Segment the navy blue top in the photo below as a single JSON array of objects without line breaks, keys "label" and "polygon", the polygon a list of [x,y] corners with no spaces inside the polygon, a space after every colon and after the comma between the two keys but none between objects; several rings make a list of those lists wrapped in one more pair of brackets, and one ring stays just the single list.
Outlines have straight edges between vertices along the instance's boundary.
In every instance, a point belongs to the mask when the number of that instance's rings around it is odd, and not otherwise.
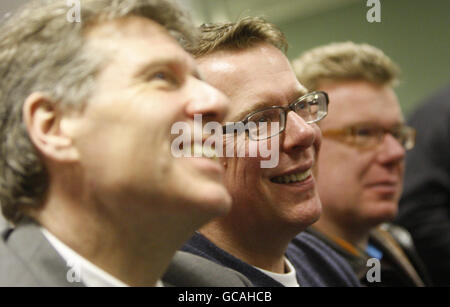
[{"label": "navy blue top", "polygon": [[[319,240],[307,233],[300,233],[292,242],[287,249],[286,256],[295,268],[298,282],[302,287],[325,287],[329,286],[344,287],[360,286],[358,279],[349,265],[345,260],[329,247]],[[282,287],[283,285],[257,269],[228,253],[217,246],[201,234],[197,233],[182,247],[182,250],[198,255],[235,270],[243,274],[257,287]]]}]

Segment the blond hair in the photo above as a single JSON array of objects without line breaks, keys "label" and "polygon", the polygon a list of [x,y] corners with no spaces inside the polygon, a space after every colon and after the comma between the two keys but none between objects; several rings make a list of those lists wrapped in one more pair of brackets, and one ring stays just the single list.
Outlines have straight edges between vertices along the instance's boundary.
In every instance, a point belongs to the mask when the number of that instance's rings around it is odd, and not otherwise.
[{"label": "blond hair", "polygon": [[37,0],[30,3],[2,22],[0,30],[0,202],[4,216],[11,221],[17,221],[22,215],[20,209],[26,206],[38,206],[44,197],[48,187],[48,176],[44,165],[31,142],[22,119],[22,109],[24,101],[32,92],[43,92],[54,102],[63,108],[80,109],[95,85],[95,77],[107,60],[107,56],[87,47],[85,35],[88,28],[94,24],[129,16],[140,16],[157,22],[179,38],[192,43],[196,30],[184,13],[174,3],[164,0],[81,0],[81,23],[70,23],[67,16],[70,9],[64,0]]},{"label": "blond hair", "polygon": [[350,80],[363,80],[382,85],[394,85],[397,83],[400,71],[397,65],[379,49],[367,44],[356,44],[352,42],[346,42],[342,43],[333,43],[315,48],[304,53],[299,57],[293,61],[294,70],[299,81],[311,91],[316,90],[322,81],[329,80],[333,81]]},{"label": "blond hair", "polygon": [[287,41],[283,33],[274,25],[259,17],[247,17],[233,23],[204,24],[199,27],[200,33],[199,43],[194,46],[186,44],[185,48],[196,57],[199,57],[220,50],[237,50],[249,48],[258,43],[263,42],[271,44],[285,53],[288,47]]}]

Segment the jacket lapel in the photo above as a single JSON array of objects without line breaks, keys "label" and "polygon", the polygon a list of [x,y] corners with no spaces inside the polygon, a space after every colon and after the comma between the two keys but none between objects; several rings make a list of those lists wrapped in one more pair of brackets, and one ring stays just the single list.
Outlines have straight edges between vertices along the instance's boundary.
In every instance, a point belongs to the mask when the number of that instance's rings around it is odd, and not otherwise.
[{"label": "jacket lapel", "polygon": [[30,221],[26,221],[18,225],[7,235],[6,243],[13,253],[15,254],[40,286],[75,287],[85,286],[82,282],[69,282],[67,277],[71,269],[60,255],[56,251],[47,240],[41,231],[38,225]]}]

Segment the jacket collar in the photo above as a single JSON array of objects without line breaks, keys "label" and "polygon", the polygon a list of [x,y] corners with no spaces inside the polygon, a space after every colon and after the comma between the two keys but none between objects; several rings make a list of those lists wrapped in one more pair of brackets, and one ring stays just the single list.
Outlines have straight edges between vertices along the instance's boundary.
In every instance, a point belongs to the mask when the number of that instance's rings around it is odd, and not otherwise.
[{"label": "jacket collar", "polygon": [[69,282],[67,277],[71,274],[71,269],[60,255],[56,251],[47,240],[36,223],[28,219],[23,219],[14,229],[4,232],[4,239],[7,245],[19,260],[29,271],[39,285],[44,286],[81,287],[86,286],[81,282]]}]

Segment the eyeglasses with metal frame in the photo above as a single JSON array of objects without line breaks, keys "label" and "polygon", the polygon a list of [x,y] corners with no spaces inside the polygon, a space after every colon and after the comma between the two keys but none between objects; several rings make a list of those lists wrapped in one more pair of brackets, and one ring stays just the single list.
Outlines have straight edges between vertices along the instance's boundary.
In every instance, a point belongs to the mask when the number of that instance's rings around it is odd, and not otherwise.
[{"label": "eyeglasses with metal frame", "polygon": [[[240,133],[243,129],[247,132],[250,139],[257,141],[268,139],[281,133],[285,130],[286,126],[287,113],[293,111],[299,116],[308,124],[312,124],[324,119],[328,112],[329,99],[327,93],[322,91],[317,91],[305,95],[297,99],[286,107],[278,106],[272,106],[261,110],[255,111],[249,114],[241,121],[227,124],[223,126],[223,134]],[[273,124],[276,124],[273,129],[272,126]]]}]

